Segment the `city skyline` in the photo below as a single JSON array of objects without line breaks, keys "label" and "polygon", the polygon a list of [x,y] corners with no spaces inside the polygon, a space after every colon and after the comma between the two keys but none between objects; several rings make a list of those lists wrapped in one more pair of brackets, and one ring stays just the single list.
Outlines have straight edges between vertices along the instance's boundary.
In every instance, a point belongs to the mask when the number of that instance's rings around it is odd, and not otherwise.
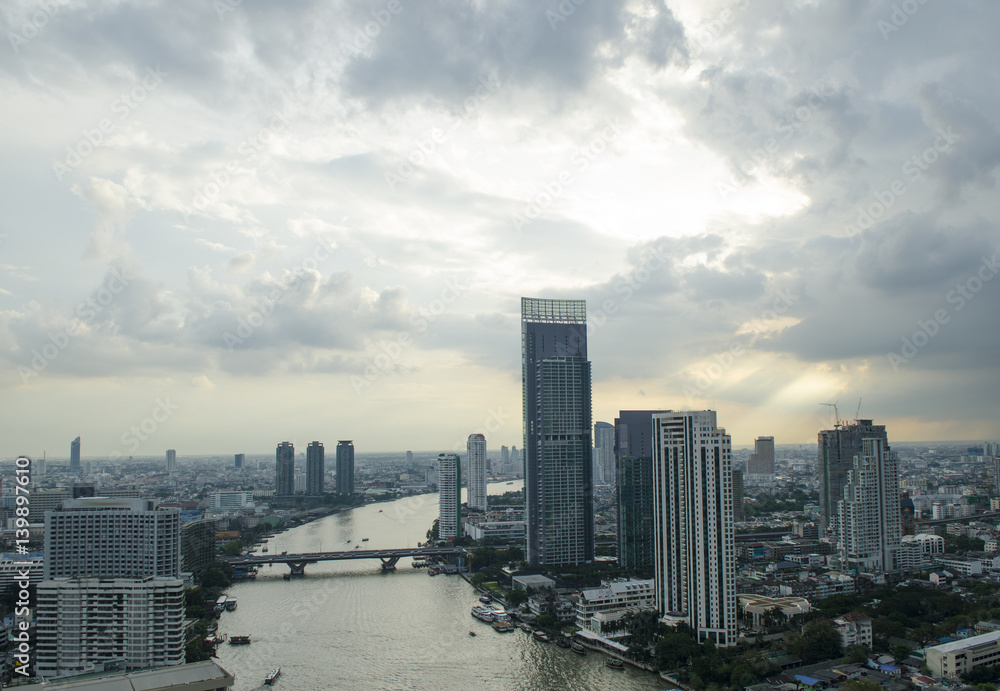
[{"label": "city skyline", "polygon": [[[66,440],[83,433],[89,457],[160,455],[166,447],[216,453],[351,435],[361,449],[450,448],[478,430],[508,447],[519,441],[518,298],[524,294],[588,301],[595,420],[610,420],[618,409],[718,409],[740,444],[765,431],[787,442],[809,442],[827,415],[817,404],[865,398],[863,415],[885,421],[899,440],[997,438],[1000,339],[996,178],[1000,155],[994,42],[982,32],[997,23],[1000,8],[982,3],[924,3],[905,26],[892,25],[889,6],[788,3],[772,6],[677,0],[652,7],[626,1],[582,4],[554,21],[538,3],[476,4],[442,20],[433,7],[409,3],[359,49],[353,39],[372,19],[367,8],[332,3],[284,9],[243,2],[220,17],[210,4],[63,4],[41,31],[3,56],[5,130],[0,135],[8,200],[0,227],[1,415],[10,422],[0,455],[64,453]],[[11,8],[10,26],[34,26],[27,5]],[[123,26],[132,26],[148,40],[125,39]],[[398,423],[384,431],[377,422],[389,414]]]}]

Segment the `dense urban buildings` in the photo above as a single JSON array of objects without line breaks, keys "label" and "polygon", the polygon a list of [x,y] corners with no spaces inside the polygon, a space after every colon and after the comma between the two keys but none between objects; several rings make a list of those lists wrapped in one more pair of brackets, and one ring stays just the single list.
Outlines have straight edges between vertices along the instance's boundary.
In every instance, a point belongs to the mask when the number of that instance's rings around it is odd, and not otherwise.
[{"label": "dense urban buildings", "polygon": [[849,470],[842,498],[838,505],[839,546],[845,567],[858,573],[889,571],[897,568],[896,554],[899,550],[901,526],[898,457],[889,447],[883,437],[862,438],[860,453],[854,456],[853,467]]},{"label": "dense urban buildings", "polygon": [[852,423],[835,425],[835,429],[820,431],[818,435],[818,449],[817,470],[820,480],[821,536],[838,534],[837,526],[838,516],[838,503],[843,497],[848,475],[854,467],[854,457],[862,453],[862,439],[879,439],[887,444],[886,427],[873,425],[872,420],[857,420]]},{"label": "dense urban buildings", "polygon": [[593,468],[594,484],[615,484],[615,459],[614,450],[615,430],[614,426],[606,422],[599,422],[594,423],[594,435]]},{"label": "dense urban buildings", "polygon": [[325,477],[324,454],[324,447],[322,443],[318,441],[313,441],[307,446],[306,469],[306,475],[305,494],[313,496],[321,495],[325,492],[324,481]]},{"label": "dense urban buildings", "polygon": [[458,536],[461,523],[461,465],[459,456],[455,454],[447,454],[441,453],[438,458],[439,516],[439,523],[438,538],[444,540],[453,540]]},{"label": "dense urban buildings", "polygon": [[294,445],[290,442],[281,442],[276,449],[275,488],[275,494],[279,496],[289,496],[294,494],[294,464],[295,460],[294,453]]},{"label": "dense urban buildings", "polygon": [[73,474],[80,474],[82,469],[81,466],[81,440],[79,435],[71,443],[70,468],[70,472]]},{"label": "dense urban buildings", "polygon": [[731,438],[717,425],[716,412],[711,410],[657,413],[652,416],[655,440],[653,466],[655,490],[654,509],[656,552],[655,577],[656,607],[672,625],[683,621],[693,629],[699,641],[711,639],[719,647],[736,644],[735,551],[732,505]]},{"label": "dense urban buildings", "polygon": [[168,449],[166,452],[166,468],[168,475],[173,476],[176,472],[176,450],[172,449]]},{"label": "dense urban buildings", "polygon": [[355,449],[351,440],[339,440],[336,450],[336,493],[340,495],[350,495],[354,493],[354,472],[355,468],[354,455]]},{"label": "dense urban buildings", "polygon": [[581,564],[594,561],[594,525],[591,424],[591,366],[587,356],[586,303],[582,300],[558,300],[522,298],[522,380],[528,561],[533,565]]},{"label": "dense urban buildings", "polygon": [[614,424],[617,477],[616,499],[618,510],[618,555],[621,566],[633,572],[637,570],[646,571],[653,569],[655,544],[653,518],[654,494],[653,471],[653,414],[666,411],[621,411]]},{"label": "dense urban buildings", "polygon": [[483,434],[473,434],[468,437],[467,445],[468,493],[467,505],[470,510],[486,513],[487,509],[487,480],[486,457],[486,440]]},{"label": "dense urban buildings", "polygon": [[774,437],[766,436],[768,437],[758,437],[755,441],[755,450],[751,454],[748,462],[747,475],[752,476],[756,479],[773,479],[775,475],[775,469],[774,458],[775,454]]}]

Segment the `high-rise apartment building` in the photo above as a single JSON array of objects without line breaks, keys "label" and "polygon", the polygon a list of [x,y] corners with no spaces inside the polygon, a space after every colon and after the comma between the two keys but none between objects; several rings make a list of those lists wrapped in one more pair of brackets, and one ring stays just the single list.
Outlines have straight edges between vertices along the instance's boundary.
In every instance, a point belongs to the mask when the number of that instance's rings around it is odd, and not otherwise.
[{"label": "high-rise apartment building", "polygon": [[775,454],[774,437],[758,437],[755,441],[755,450],[750,455],[747,468],[747,475],[752,476],[756,479],[773,479],[775,474],[774,458]]},{"label": "high-rise apartment building", "polygon": [[406,453],[406,460],[407,464],[411,464],[413,461],[413,452],[408,450]]},{"label": "high-rise apartment building", "polygon": [[461,463],[458,455],[441,453],[438,457],[439,518],[439,527],[438,534],[440,540],[452,540],[459,536],[459,532],[461,525]]},{"label": "high-rise apartment building", "polygon": [[168,475],[171,476],[175,475],[176,471],[176,450],[172,449],[168,449],[166,452],[166,467]]},{"label": "high-rise apartment building", "polygon": [[522,365],[527,541],[528,560],[533,565],[581,564],[594,561],[594,526],[591,421],[591,365],[587,357],[586,303],[582,300],[557,300],[522,298]]},{"label": "high-rise apartment building", "polygon": [[660,411],[621,411],[615,420],[614,429],[615,438],[614,447],[617,469],[618,543],[619,562],[622,567],[635,571],[647,572],[653,570],[655,553],[653,510],[654,503],[653,458],[654,449],[652,415]]},{"label": "high-rise apartment building", "polygon": [[470,510],[484,513],[488,510],[487,503],[487,479],[486,440],[483,434],[471,434],[467,441],[467,452],[468,484],[467,505]]},{"label": "high-rise apartment building", "polygon": [[511,466],[510,451],[506,445],[501,445],[501,455],[500,460],[502,473],[508,473],[512,472]]},{"label": "high-rise apartment building", "polygon": [[325,492],[324,479],[325,468],[324,453],[324,447],[322,443],[318,441],[312,441],[307,448],[306,467],[306,475],[305,494],[315,496],[321,495]]},{"label": "high-rise apartment building", "polygon": [[342,495],[350,495],[354,493],[354,448],[352,440],[342,440],[338,442],[336,450],[336,493]]},{"label": "high-rise apartment building", "polygon": [[281,442],[276,449],[275,486],[275,495],[280,496],[289,496],[294,494],[295,462],[295,458],[294,445],[290,442]]},{"label": "high-rise apartment building", "polygon": [[821,536],[838,534],[837,523],[839,518],[838,503],[843,498],[849,472],[854,468],[854,457],[861,453],[863,439],[879,439],[888,444],[885,425],[874,425],[871,419],[860,419],[848,424],[837,424],[833,430],[823,430],[818,433],[818,448],[817,471],[820,482],[820,505],[821,511],[820,532]]},{"label": "high-rise apartment building", "polygon": [[615,461],[614,448],[615,430],[613,424],[598,421],[594,425],[594,439],[593,466],[594,484],[608,484],[613,485],[615,481],[615,471],[614,467]]},{"label": "high-rise apartment building", "polygon": [[901,527],[898,455],[890,449],[885,439],[874,437],[861,439],[861,452],[854,456],[853,466],[848,472],[842,498],[838,505],[838,543],[844,564],[847,568],[859,572],[883,572],[898,569],[896,554],[900,548]]},{"label": "high-rise apartment building", "polygon": [[245,454],[240,453],[234,455],[234,467],[237,469],[241,469],[244,467],[245,459]]},{"label": "high-rise apartment building", "polygon": [[514,472],[518,473],[522,473],[524,472],[522,455],[516,446],[512,446],[510,454],[510,461]]},{"label": "high-rise apartment building", "polygon": [[89,497],[64,500],[62,509],[46,511],[44,580],[37,586],[37,627],[36,668],[40,676],[65,676],[92,672],[99,663],[119,661],[128,669],[182,664],[185,656],[183,628],[184,606],[183,583],[180,579],[181,551],[180,509],[155,510],[152,500]]},{"label": "high-rise apartment building", "polygon": [[656,605],[666,621],[674,624],[684,622],[694,630],[698,641],[712,639],[718,647],[736,644],[735,552],[731,462],[731,438],[717,424],[716,411],[656,412],[652,417],[655,440],[653,470],[655,488],[654,509],[656,552],[655,575]]},{"label": "high-rise apartment building", "polygon": [[44,550],[46,557],[44,567],[44,580],[62,577],[125,578],[142,578],[149,576],[180,578],[180,510],[176,508],[155,510],[153,500],[89,497],[62,501],[62,509],[45,512]]},{"label": "high-rise apartment building", "polygon": [[79,435],[71,443],[70,470],[71,474],[80,474],[82,470],[81,461],[81,440]]}]

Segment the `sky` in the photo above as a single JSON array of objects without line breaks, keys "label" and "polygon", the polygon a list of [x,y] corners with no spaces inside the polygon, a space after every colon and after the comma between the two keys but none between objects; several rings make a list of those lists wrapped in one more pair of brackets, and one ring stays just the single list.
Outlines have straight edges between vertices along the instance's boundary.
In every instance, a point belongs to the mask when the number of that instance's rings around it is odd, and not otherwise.
[{"label": "sky", "polygon": [[779,443],[809,443],[839,415],[887,424],[891,441],[1000,439],[1000,280],[998,219],[1000,4],[974,0],[672,0],[240,1],[8,0],[0,9],[0,359],[0,455],[68,457],[70,440],[81,435],[84,458],[268,451],[281,442],[353,440],[359,452],[464,448],[469,433],[485,433],[490,447],[521,445],[520,297],[586,299],[595,420],[611,421],[621,409],[714,409],[736,445],[770,434]]}]

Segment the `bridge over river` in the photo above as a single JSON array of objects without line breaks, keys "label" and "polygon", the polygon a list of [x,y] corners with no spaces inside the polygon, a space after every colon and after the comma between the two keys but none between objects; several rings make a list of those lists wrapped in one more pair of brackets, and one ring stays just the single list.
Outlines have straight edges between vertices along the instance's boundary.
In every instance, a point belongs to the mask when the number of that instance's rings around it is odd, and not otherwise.
[{"label": "bridge over river", "polygon": [[464,554],[467,550],[462,547],[422,547],[418,548],[382,549],[369,550],[357,549],[333,552],[262,554],[243,555],[235,557],[227,557],[225,560],[234,567],[245,567],[281,563],[287,564],[293,576],[304,575],[305,565],[324,561],[330,561],[354,559],[369,559],[376,558],[382,561],[382,570],[393,570],[399,559],[406,557],[433,557],[454,556]]}]

